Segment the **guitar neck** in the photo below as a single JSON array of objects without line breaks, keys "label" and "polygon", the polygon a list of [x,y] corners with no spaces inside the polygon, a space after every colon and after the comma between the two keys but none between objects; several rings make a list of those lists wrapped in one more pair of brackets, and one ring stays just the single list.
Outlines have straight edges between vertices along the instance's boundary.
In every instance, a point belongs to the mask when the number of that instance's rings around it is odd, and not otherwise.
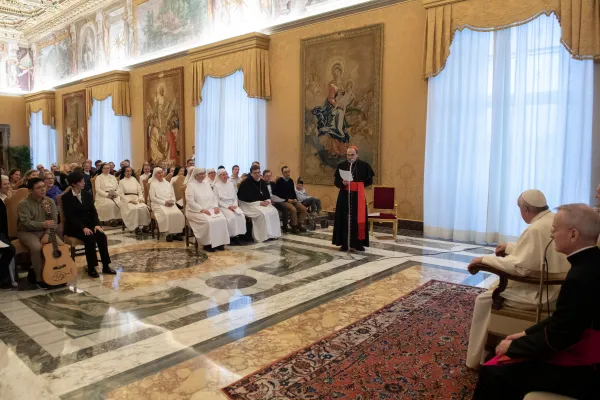
[{"label": "guitar neck", "polygon": [[[51,243],[54,251],[58,251],[58,244],[56,238],[56,231],[55,227],[53,227],[48,229],[49,239],[49,243]],[[51,206],[48,202],[45,206],[46,208],[46,220],[54,220],[51,210]]]}]

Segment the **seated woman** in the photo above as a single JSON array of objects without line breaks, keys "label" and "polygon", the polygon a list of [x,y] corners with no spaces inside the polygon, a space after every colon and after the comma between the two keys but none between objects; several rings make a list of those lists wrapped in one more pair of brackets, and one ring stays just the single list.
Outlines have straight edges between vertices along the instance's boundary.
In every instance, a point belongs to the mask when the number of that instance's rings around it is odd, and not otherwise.
[{"label": "seated woman", "polygon": [[150,222],[150,214],[148,208],[144,202],[144,193],[142,187],[136,178],[131,167],[124,167],[120,179],[118,187],[118,193],[120,197],[120,206],[121,216],[125,225],[130,231],[134,231],[138,235],[142,235],[142,228],[148,226]]},{"label": "seated woman", "polygon": [[13,190],[10,183],[10,178],[7,176],[3,175],[1,176],[0,187],[0,200],[4,201],[8,198],[13,194]]},{"label": "seated woman", "polygon": [[20,184],[21,176],[21,171],[18,169],[11,169],[8,176],[10,184],[12,189],[17,189]]},{"label": "seated woman", "polygon": [[196,240],[204,246],[204,250],[212,252],[216,250],[224,250],[224,245],[230,243],[226,217],[219,210],[217,197],[214,194],[209,182],[205,180],[207,171],[203,168],[196,168],[191,172],[192,176],[189,180],[185,191],[186,207],[186,216],[194,233]]},{"label": "seated woman", "polygon": [[183,182],[187,173],[186,169],[183,167],[177,166],[174,171],[173,173],[173,177],[170,182],[173,185],[180,180]]},{"label": "seated woman", "polygon": [[183,240],[183,230],[185,227],[185,218],[182,212],[175,206],[176,200],[172,185],[164,179],[164,173],[161,167],[156,167],[153,172],[153,176],[149,181],[149,196],[152,210],[156,218],[158,224],[159,232],[167,233],[166,241],[170,242],[174,240]]},{"label": "seated woman", "polygon": [[143,181],[146,180],[150,179],[152,175],[152,171],[151,167],[149,163],[145,162],[143,165],[142,169],[142,173],[139,178],[140,185],[141,184],[143,184]]},{"label": "seated woman", "polygon": [[68,180],[72,189],[67,191],[62,197],[64,216],[64,231],[65,235],[79,239],[85,243],[85,247],[86,259],[88,267],[88,275],[93,278],[99,278],[96,268],[98,265],[98,260],[96,252],[96,245],[100,254],[103,266],[102,273],[113,275],[117,273],[109,267],[111,262],[108,250],[107,238],[100,224],[97,211],[94,206],[94,202],[92,194],[83,190],[85,183],[82,173],[74,172],[68,175]]},{"label": "seated woman", "polygon": [[22,180],[21,181],[21,185],[17,187],[20,188],[27,188],[27,184],[28,180],[33,178],[37,178],[39,177],[39,173],[37,170],[33,170],[33,169],[26,172]]},{"label": "seated woman", "polygon": [[108,221],[113,226],[119,225],[117,220],[121,218],[119,207],[118,186],[116,178],[110,174],[110,164],[101,164],[101,174],[96,178],[95,185],[96,196],[95,205],[100,221]]},{"label": "seated woman", "polygon": [[62,193],[62,191],[56,184],[55,175],[51,172],[44,172],[42,178],[46,186],[46,196],[52,199],[58,205],[58,195]]}]

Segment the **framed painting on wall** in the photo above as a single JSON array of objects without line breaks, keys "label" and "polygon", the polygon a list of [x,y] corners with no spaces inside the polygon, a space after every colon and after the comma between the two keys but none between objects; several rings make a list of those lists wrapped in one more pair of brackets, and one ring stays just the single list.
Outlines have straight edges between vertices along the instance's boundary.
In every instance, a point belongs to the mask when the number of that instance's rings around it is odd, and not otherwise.
[{"label": "framed painting on wall", "polygon": [[76,163],[80,164],[88,158],[88,137],[86,111],[86,94],[85,90],[62,95],[63,108],[64,156],[64,163]]},{"label": "framed painting on wall", "polygon": [[[370,164],[377,175],[380,170],[381,118],[381,90],[383,25],[379,24],[301,40],[301,134],[301,176],[306,183],[333,185],[335,171],[338,164],[346,159],[346,150],[352,144],[360,149],[360,158]],[[379,182],[376,176],[375,183]]]},{"label": "framed painting on wall", "polygon": [[178,165],[185,165],[184,101],[183,84],[183,67],[143,76],[143,93],[145,128],[145,159],[157,165],[173,166]]}]

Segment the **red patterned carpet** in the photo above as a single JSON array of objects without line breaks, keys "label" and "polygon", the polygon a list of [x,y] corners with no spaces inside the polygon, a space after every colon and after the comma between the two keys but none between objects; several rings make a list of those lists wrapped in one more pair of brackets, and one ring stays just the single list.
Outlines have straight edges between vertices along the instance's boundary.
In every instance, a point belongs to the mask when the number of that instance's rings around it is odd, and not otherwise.
[{"label": "red patterned carpet", "polygon": [[484,290],[438,281],[431,281],[423,286],[359,321],[223,389],[224,393],[232,399],[264,400],[295,399],[359,399],[363,400],[384,399],[470,399],[476,383],[476,374],[466,368],[465,363],[469,330],[475,297]]}]

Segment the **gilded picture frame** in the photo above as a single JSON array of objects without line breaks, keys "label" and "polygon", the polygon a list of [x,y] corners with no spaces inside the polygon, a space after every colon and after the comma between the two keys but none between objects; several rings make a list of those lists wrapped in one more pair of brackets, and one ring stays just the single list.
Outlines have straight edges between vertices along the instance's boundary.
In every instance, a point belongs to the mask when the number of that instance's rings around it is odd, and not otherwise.
[{"label": "gilded picture frame", "polygon": [[[338,163],[345,160],[346,149],[351,145],[358,146],[361,160],[368,161],[378,176],[380,171],[381,121],[381,88],[383,53],[383,24],[377,24],[301,40],[300,68],[301,98],[300,106],[301,124],[301,177],[305,183],[333,185],[335,169]],[[373,183],[380,182],[377,175]]]}]

